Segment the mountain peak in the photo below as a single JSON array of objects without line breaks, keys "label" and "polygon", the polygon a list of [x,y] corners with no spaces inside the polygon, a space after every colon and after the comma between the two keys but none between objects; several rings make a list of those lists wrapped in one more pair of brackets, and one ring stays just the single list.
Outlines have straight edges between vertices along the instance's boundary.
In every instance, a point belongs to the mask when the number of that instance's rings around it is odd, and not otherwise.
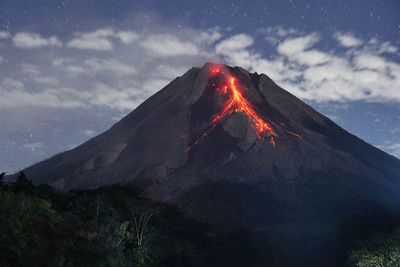
[{"label": "mountain peak", "polygon": [[[240,179],[259,180],[268,175],[276,176],[276,169],[286,180],[295,179],[305,170],[318,171],[326,168],[343,169],[351,173],[363,173],[368,177],[379,174],[368,158],[381,157],[397,167],[399,163],[380,151],[352,136],[306,104],[277,85],[264,74],[250,73],[239,67],[232,67],[214,62],[208,62],[201,68],[192,68],[152,96],[110,129],[73,150],[59,154],[26,170],[38,183],[45,182],[65,190],[73,188],[90,188],[112,183],[133,183],[146,184],[155,182],[163,184],[162,179],[167,179],[157,197],[164,199],[175,199],[180,196],[182,188],[172,191],[169,182],[180,180],[184,173],[193,172],[192,177],[185,182],[189,187],[198,183],[199,178],[217,172],[216,176],[224,176],[218,171],[220,167],[235,162],[242,162],[245,175],[240,174]],[[340,139],[354,141],[348,147],[344,147]],[[361,146],[370,156],[360,155]],[[231,179],[237,181],[239,174],[234,174]],[[149,187],[149,192],[155,193],[155,188]]]},{"label": "mountain peak", "polygon": [[217,63],[207,63],[201,68],[192,68],[152,96],[107,131],[72,150],[62,153],[23,170],[36,184],[47,183],[63,190],[89,188],[118,183],[142,188],[146,194],[152,198],[175,204],[195,218],[226,227],[251,227],[276,231],[283,229],[290,233],[303,229],[293,242],[302,242],[297,248],[310,241],[310,229],[305,230],[304,225],[317,225],[316,230],[329,224],[331,230],[319,239],[332,240],[337,237],[333,234],[340,231],[340,221],[349,214],[368,212],[372,207],[395,208],[393,203],[398,203],[400,187],[400,161],[355,137],[276,84],[264,74],[250,73],[239,67],[232,67]]}]

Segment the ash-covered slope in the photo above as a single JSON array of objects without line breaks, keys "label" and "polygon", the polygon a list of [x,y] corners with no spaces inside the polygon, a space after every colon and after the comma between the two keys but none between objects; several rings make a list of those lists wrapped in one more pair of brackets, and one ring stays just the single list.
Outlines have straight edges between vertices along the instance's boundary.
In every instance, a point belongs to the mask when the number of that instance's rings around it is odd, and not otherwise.
[{"label": "ash-covered slope", "polygon": [[[333,238],[338,231],[337,226],[342,218],[350,214],[367,212],[377,208],[397,210],[400,202],[400,161],[368,144],[347,132],[277,85],[264,74],[250,73],[241,68],[208,63],[201,68],[193,68],[158,92],[107,131],[72,150],[60,154],[24,170],[35,183],[48,183],[60,189],[92,188],[113,183],[131,184],[144,188],[151,197],[176,204],[197,218],[219,225],[253,227],[270,233],[282,226],[285,233],[299,230],[298,236],[287,238],[294,244],[310,234],[296,222],[306,225],[310,222],[319,222],[318,227],[311,227],[311,232],[324,225],[329,229],[324,232],[326,239]],[[275,230],[267,231],[270,226]]]}]

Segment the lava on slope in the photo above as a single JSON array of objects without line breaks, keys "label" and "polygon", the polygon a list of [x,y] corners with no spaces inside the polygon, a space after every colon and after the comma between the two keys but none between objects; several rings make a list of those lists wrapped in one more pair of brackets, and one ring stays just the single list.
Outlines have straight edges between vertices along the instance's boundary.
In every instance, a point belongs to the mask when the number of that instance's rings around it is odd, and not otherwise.
[{"label": "lava on slope", "polygon": [[[233,75],[227,74],[225,70],[220,66],[217,65],[210,69],[210,78],[216,77],[217,75],[223,79],[222,85],[215,89],[217,92],[221,92],[228,97],[222,111],[215,115],[211,123],[211,126],[190,146],[184,151],[187,152],[197,145],[200,141],[210,133],[223,118],[232,113],[241,113],[245,115],[253,128],[255,129],[258,137],[257,139],[263,142],[265,137],[268,137],[270,143],[275,147],[276,145],[275,138],[279,137],[278,133],[273,129],[272,124],[277,128],[282,128],[268,119],[263,119],[256,111],[252,104],[243,96],[237,85],[237,79]],[[287,130],[284,131],[299,138],[303,138],[299,135]],[[211,85],[215,87],[215,82]],[[185,135],[180,137],[182,138],[186,137]]]}]

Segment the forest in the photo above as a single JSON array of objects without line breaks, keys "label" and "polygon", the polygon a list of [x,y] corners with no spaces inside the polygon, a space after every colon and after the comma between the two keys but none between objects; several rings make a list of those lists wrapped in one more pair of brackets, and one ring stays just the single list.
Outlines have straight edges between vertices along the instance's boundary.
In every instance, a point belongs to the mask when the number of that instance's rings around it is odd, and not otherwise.
[{"label": "forest", "polygon": [[[228,266],[253,266],[261,263],[256,248],[247,243],[242,230],[238,229],[229,234],[214,234],[209,225],[191,219],[175,207],[145,198],[139,189],[133,187],[117,185],[102,187],[95,190],[84,190],[65,192],[58,191],[48,185],[34,186],[22,171],[14,183],[4,183],[4,174],[0,174],[0,266]],[[371,233],[365,237],[351,242],[347,262],[348,266],[400,266],[400,228],[389,231]]]}]

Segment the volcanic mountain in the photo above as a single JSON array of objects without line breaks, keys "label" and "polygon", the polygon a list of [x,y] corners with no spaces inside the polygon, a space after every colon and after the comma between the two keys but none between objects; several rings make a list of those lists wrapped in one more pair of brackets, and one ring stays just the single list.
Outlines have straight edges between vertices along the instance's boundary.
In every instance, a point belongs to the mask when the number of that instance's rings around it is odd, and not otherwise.
[{"label": "volcanic mountain", "polygon": [[226,231],[239,227],[250,229],[255,242],[264,242],[262,236],[278,251],[275,255],[302,255],[304,265],[311,265],[317,250],[320,258],[327,259],[325,267],[337,257],[335,243],[343,232],[346,218],[382,211],[391,216],[399,210],[400,198],[400,161],[352,135],[276,84],[264,74],[250,73],[241,68],[207,62],[202,68],[192,68],[152,96],[128,115],[105,132],[72,150],[64,152],[23,170],[36,183],[47,183],[62,190],[95,188],[104,185],[118,183],[140,187],[152,198],[175,204],[195,218],[215,225],[217,231]]}]

